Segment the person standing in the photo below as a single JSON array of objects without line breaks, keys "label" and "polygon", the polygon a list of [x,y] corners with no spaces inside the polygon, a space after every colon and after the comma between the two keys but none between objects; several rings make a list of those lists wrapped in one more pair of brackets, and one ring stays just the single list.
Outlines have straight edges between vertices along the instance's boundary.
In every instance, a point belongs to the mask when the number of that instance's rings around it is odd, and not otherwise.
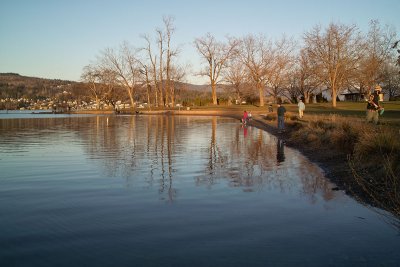
[{"label": "person standing", "polygon": [[246,125],[248,118],[248,114],[246,110],[245,110],[243,114],[242,121],[243,124]]},{"label": "person standing", "polygon": [[299,116],[300,120],[302,118],[304,114],[305,106],[304,101],[303,103],[302,99],[300,99],[298,105]]},{"label": "person standing", "polygon": [[286,112],[286,110],[284,106],[280,103],[278,103],[277,113],[278,119],[278,132],[280,133],[284,131],[284,116]]},{"label": "person standing", "polygon": [[367,105],[367,111],[366,118],[367,122],[371,122],[371,120],[374,124],[378,124],[379,120],[379,112],[381,108],[379,102],[380,94],[382,89],[381,88],[378,84],[375,88],[374,93],[369,96],[369,99]]}]

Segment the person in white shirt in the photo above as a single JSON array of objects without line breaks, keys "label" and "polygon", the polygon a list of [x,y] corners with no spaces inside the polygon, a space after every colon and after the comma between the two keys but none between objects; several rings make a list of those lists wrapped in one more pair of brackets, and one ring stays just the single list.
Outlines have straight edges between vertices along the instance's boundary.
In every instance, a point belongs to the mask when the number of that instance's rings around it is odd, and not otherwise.
[{"label": "person in white shirt", "polygon": [[303,99],[300,99],[298,104],[299,114],[299,115],[300,120],[304,115],[305,105],[303,101],[301,100]]}]

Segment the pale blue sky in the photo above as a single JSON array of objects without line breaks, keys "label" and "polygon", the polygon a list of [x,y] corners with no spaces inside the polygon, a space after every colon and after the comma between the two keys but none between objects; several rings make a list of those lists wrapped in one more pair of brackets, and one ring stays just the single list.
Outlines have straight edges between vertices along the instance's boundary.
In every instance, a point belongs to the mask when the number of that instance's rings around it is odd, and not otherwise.
[{"label": "pale blue sky", "polygon": [[[83,67],[93,61],[100,52],[108,47],[116,48],[125,40],[137,47],[143,46],[142,34],[154,35],[155,28],[164,26],[161,18],[165,15],[174,16],[176,31],[172,39],[173,45],[181,47],[181,62],[191,64],[194,71],[199,68],[199,57],[193,46],[193,39],[204,36],[208,31],[219,40],[224,40],[226,35],[241,37],[248,34],[257,34],[261,33],[270,38],[278,38],[285,34],[299,40],[304,32],[311,30],[317,23],[326,26],[331,22],[358,25],[363,32],[367,33],[369,21],[377,18],[382,26],[387,24],[395,27],[398,38],[400,34],[400,0],[328,0],[276,0],[249,0],[245,1],[227,0],[205,0],[201,1],[179,0],[146,0],[140,1],[108,0],[0,0],[0,72],[14,72],[22,75],[54,79],[79,80]],[[201,82],[189,76],[188,79],[196,83]]]}]

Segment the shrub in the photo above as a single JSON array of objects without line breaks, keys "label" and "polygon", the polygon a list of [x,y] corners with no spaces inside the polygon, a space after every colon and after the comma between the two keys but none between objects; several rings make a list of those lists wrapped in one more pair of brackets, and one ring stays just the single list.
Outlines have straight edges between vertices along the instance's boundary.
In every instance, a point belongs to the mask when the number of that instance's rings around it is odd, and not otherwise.
[{"label": "shrub", "polygon": [[354,154],[349,159],[349,164],[352,170],[356,182],[363,190],[366,195],[372,200],[374,204],[382,208],[391,212],[399,217],[400,215],[400,144],[399,135],[395,130],[385,127],[370,129],[361,133],[359,140],[355,145]]},{"label": "shrub", "polygon": [[365,123],[363,120],[334,115],[327,117],[310,117],[307,123],[293,122],[296,130],[292,132],[291,141],[295,143],[308,145],[311,149],[321,149],[321,147],[328,149],[334,149],[348,155],[348,162],[353,174],[354,181],[348,181],[359,188],[359,193],[363,195],[362,199],[369,203],[391,212],[391,213],[400,218],[400,138],[399,133],[395,129],[385,126],[377,126]]}]

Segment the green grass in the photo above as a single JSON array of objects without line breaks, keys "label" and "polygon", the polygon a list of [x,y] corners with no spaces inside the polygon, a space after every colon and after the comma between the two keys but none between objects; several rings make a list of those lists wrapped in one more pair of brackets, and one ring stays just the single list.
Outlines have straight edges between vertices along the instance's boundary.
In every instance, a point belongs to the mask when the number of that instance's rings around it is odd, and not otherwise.
[{"label": "green grass", "polygon": [[[366,102],[337,102],[337,107],[333,108],[331,103],[320,103],[306,104],[305,119],[310,115],[321,116],[339,115],[345,117],[353,117],[361,119],[365,119],[366,106]],[[384,115],[380,117],[380,123],[388,125],[398,127],[400,128],[400,101],[392,101],[388,102],[382,102],[385,109]],[[264,114],[268,113],[268,103],[263,107],[252,105],[232,105],[228,106],[224,105],[216,106],[211,105],[207,106],[192,107],[192,110],[228,110],[236,112],[241,112],[245,110],[257,113]],[[297,114],[298,110],[297,104],[283,104],[289,113]],[[276,112],[277,105],[273,103],[273,110]]]}]

